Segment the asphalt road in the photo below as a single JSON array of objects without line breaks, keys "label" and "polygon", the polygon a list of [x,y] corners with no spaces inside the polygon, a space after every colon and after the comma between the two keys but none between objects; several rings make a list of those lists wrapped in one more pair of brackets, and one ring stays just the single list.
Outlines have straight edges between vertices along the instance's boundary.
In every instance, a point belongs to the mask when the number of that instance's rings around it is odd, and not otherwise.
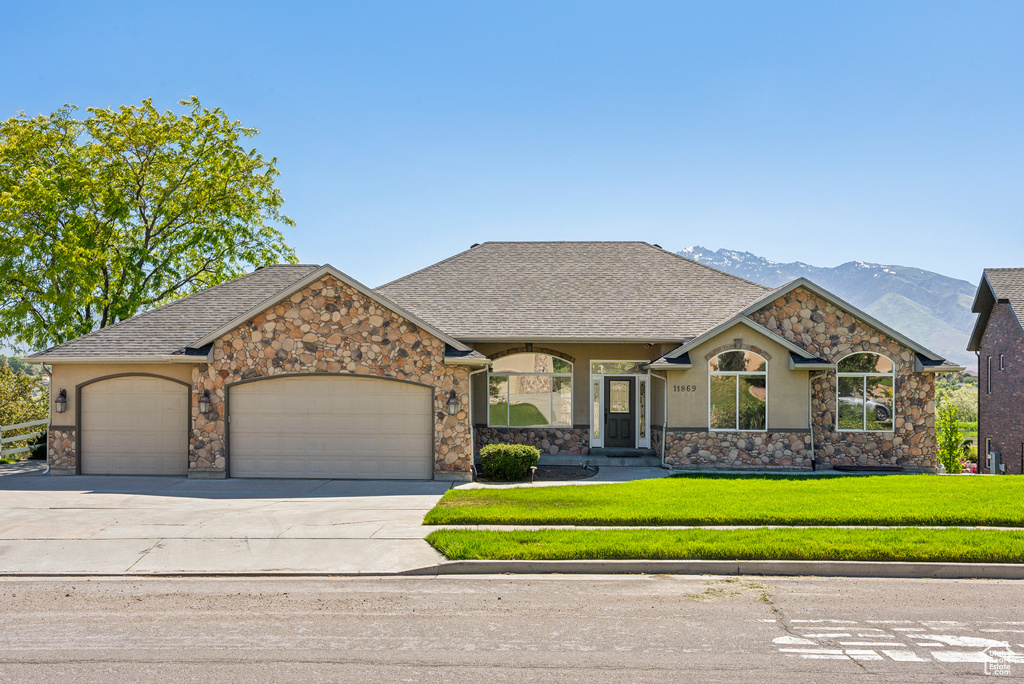
[{"label": "asphalt road", "polygon": [[453,682],[754,682],[993,681],[989,675],[1024,678],[1024,583],[1006,581],[773,578],[725,579],[690,577],[499,576],[493,577],[286,579],[241,578],[183,579],[0,579],[0,682],[238,681]]}]

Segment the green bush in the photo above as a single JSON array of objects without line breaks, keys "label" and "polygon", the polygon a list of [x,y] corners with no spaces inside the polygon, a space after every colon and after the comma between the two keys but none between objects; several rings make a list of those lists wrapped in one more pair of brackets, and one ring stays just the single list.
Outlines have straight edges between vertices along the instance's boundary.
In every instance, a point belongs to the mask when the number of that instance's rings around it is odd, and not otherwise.
[{"label": "green bush", "polygon": [[956,406],[946,405],[938,409],[938,418],[936,422],[937,442],[937,456],[939,461],[945,468],[948,474],[957,474],[963,471],[963,459],[970,453],[971,442],[963,439],[960,432],[958,418],[958,410]]},{"label": "green bush", "polygon": [[513,481],[525,479],[530,467],[535,465],[539,462],[540,453],[537,448],[525,445],[505,444],[489,444],[480,449],[482,471],[488,479],[504,481]]},{"label": "green bush", "polygon": [[28,453],[28,459],[33,460],[46,460],[47,456],[46,452],[47,440],[46,425],[39,428],[42,432],[30,441],[25,445],[32,447],[32,451]]}]

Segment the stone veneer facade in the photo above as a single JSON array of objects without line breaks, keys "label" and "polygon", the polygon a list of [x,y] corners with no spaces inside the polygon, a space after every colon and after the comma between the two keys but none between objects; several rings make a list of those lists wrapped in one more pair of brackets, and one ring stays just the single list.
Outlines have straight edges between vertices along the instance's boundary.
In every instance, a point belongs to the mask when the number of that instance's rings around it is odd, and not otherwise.
[{"label": "stone veneer facade", "polygon": [[[816,460],[827,465],[898,465],[914,471],[934,472],[936,464],[934,377],[929,374],[914,373],[915,355],[912,350],[862,322],[805,288],[799,287],[751,314],[752,320],[809,352],[834,364],[850,353],[865,351],[884,354],[895,363],[894,419],[892,432],[861,432],[839,431],[835,423],[837,388],[835,371],[812,372],[812,422]],[[726,468],[738,466],[773,467],[810,467],[811,436],[805,432],[737,433],[670,429],[666,450],[666,462],[671,467],[705,466]]]},{"label": "stone veneer facade", "polygon": [[489,444],[497,443],[525,444],[537,447],[544,454],[557,454],[584,455],[589,453],[589,426],[541,428],[493,427],[482,425],[475,425],[475,440],[477,449]]},{"label": "stone veneer facade", "polygon": [[72,427],[51,427],[48,432],[47,451],[47,458],[51,473],[58,474],[75,474],[77,468],[76,451],[76,429]]},{"label": "stone veneer facade", "polygon": [[692,467],[729,469],[746,467],[761,468],[811,468],[810,437],[807,431],[797,432],[786,431],[774,432],[730,432],[669,430],[666,446],[666,462],[670,467],[683,469]]},{"label": "stone veneer facade", "polygon": [[[224,476],[226,467],[225,438],[225,400],[227,388],[235,382],[278,375],[327,374],[390,378],[418,383],[434,389],[434,477],[465,480],[471,477],[472,454],[470,433],[467,368],[444,364],[445,343],[374,300],[327,275],[213,342],[213,363],[196,365],[193,370],[192,427],[189,443],[189,474],[195,476]],[[198,413],[198,397],[204,389],[211,391],[212,409],[208,415]],[[447,415],[448,391],[454,390],[461,405],[456,415]]]}]

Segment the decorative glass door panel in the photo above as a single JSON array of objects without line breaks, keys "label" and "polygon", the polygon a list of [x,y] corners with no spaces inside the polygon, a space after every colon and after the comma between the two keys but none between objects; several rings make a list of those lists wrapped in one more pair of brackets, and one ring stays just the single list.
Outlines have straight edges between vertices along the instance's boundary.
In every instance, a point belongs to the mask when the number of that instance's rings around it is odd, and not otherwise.
[{"label": "decorative glass door panel", "polygon": [[610,376],[605,378],[605,391],[606,407],[604,419],[605,428],[604,447],[623,447],[632,448],[636,447],[634,426],[636,421],[634,396],[635,388],[635,378],[627,378]]}]

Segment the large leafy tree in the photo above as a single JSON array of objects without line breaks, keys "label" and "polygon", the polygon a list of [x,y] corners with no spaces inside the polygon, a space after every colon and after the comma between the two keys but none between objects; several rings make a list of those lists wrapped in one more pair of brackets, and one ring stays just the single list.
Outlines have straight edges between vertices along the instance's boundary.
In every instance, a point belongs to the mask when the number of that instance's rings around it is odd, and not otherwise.
[{"label": "large leafy tree", "polygon": [[[15,371],[8,364],[4,358],[0,357],[0,426],[9,426],[47,418],[49,405],[47,387],[42,384],[42,377]],[[21,441],[15,441],[4,445],[0,445],[0,451],[19,448],[27,444]],[[40,430],[40,427],[36,427],[18,430],[13,434],[31,434]],[[4,437],[12,436],[9,432],[5,432]]]},{"label": "large leafy tree", "polygon": [[21,114],[0,124],[0,337],[31,348],[41,348],[73,338],[241,274],[250,268],[296,259],[276,226],[295,224],[281,212],[283,199],[276,186],[276,158],[266,159],[256,150],[242,146],[258,132],[228,118],[221,109],[206,109],[196,98],[180,101],[186,112],[158,111],[149,100],[115,109],[88,108],[86,118],[75,118],[76,108],[69,105],[49,115],[31,118]]}]

